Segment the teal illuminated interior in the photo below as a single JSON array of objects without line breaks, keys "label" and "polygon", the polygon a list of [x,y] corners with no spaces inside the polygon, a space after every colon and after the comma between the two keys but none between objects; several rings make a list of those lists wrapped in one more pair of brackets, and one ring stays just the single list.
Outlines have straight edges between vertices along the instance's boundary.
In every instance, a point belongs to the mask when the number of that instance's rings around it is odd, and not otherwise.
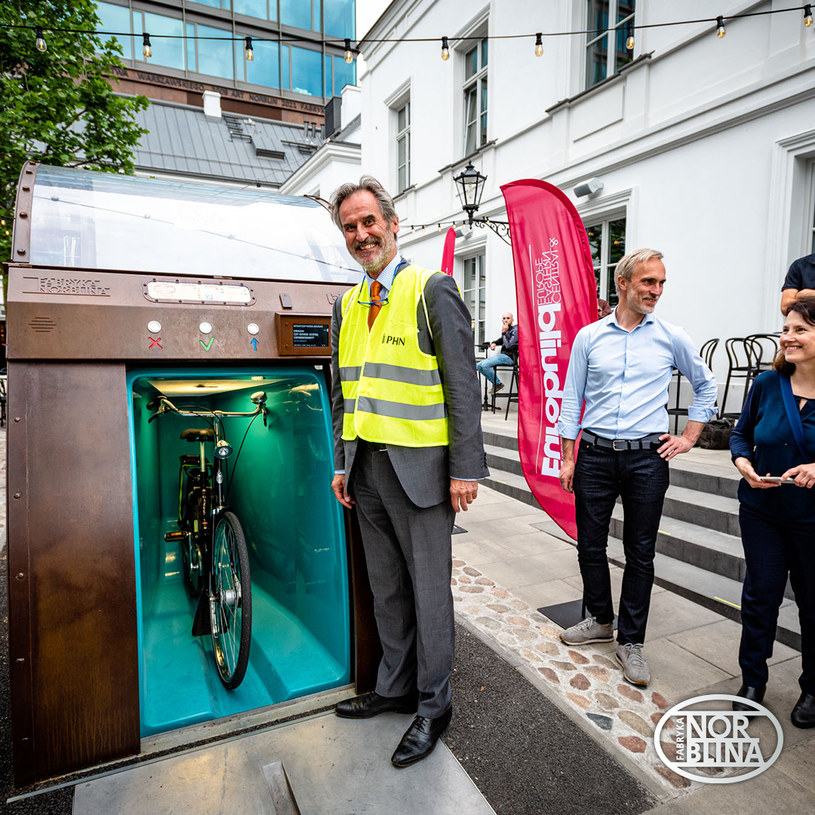
[{"label": "teal illuminated interior", "polygon": [[[139,637],[141,732],[144,736],[289,700],[350,682],[349,590],[341,509],[330,490],[333,467],[331,419],[324,372],[307,367],[261,369],[245,373],[225,370],[132,371],[128,378],[131,413]],[[180,440],[182,429],[208,426],[205,420],[165,414],[150,422],[149,401],[162,392],[177,405],[249,412],[253,407],[248,396],[261,389],[267,393],[268,427],[261,418],[224,418],[225,434],[234,451],[228,460],[229,504],[243,525],[250,556],[253,620],[249,666],[243,684],[230,692],[222,686],[214,664],[210,636],[193,637],[191,631],[197,602],[189,595],[183,578],[180,542],[165,543],[164,532],[177,530],[179,456],[198,452],[198,444]]]}]

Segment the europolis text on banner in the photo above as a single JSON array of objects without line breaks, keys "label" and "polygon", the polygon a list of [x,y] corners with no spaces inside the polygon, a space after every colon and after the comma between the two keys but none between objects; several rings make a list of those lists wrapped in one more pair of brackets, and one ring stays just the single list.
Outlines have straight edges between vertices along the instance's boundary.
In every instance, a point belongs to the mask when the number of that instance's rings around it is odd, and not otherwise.
[{"label": "europolis text on banner", "polygon": [[519,334],[519,414],[518,445],[524,475],[539,504],[567,534],[576,539],[574,496],[563,491],[558,480],[562,456],[557,424],[560,415],[563,391],[573,339],[580,328],[597,319],[597,300],[595,279],[589,243],[581,218],[565,194],[553,185],[535,179],[516,181],[502,186],[511,231],[516,287]]}]

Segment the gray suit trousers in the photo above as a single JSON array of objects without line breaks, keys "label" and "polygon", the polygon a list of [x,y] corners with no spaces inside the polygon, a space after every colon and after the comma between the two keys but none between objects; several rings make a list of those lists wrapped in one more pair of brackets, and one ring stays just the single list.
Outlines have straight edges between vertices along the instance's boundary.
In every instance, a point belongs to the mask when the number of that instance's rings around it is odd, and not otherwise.
[{"label": "gray suit trousers", "polygon": [[385,697],[401,696],[419,689],[418,715],[438,718],[451,704],[451,678],[454,654],[454,612],[450,583],[452,568],[451,536],[455,517],[449,498],[431,507],[419,507],[408,498],[397,477],[386,451],[373,451],[364,443],[358,446],[352,474],[353,490],[374,601],[375,617],[383,651],[376,684],[376,692]]}]

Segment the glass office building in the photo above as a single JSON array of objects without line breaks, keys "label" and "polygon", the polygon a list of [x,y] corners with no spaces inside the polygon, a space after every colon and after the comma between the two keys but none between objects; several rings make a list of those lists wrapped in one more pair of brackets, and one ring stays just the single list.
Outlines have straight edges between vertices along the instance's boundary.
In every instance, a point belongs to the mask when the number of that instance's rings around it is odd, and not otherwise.
[{"label": "glass office building", "polygon": [[[122,46],[124,64],[130,68],[237,88],[278,93],[283,96],[328,98],[340,95],[343,85],[356,83],[356,65],[345,63],[343,39],[355,39],[355,0],[181,0],[173,5],[129,0],[109,0],[97,3],[102,32],[111,33]],[[152,55],[148,60],[143,54],[143,33],[150,34]],[[246,36],[252,37],[254,60],[246,60],[244,47]]]}]

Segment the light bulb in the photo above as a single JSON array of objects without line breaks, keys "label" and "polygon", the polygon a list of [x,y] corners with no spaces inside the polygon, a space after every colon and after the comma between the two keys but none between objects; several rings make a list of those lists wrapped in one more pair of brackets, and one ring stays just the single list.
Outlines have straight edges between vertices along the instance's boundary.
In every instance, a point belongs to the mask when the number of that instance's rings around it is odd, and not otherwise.
[{"label": "light bulb", "polygon": [[254,61],[254,53],[252,41],[252,36],[245,36],[245,57],[246,61]]},{"label": "light bulb", "polygon": [[540,57],[543,55],[542,33],[536,33],[536,40],[535,44],[534,51],[535,56]]},{"label": "light bulb", "polygon": [[724,25],[722,16],[717,16],[717,29],[716,34],[719,39],[723,38],[725,36],[726,32]]},{"label": "light bulb", "polygon": [[150,38],[148,33],[143,33],[143,55],[146,60],[152,57],[152,50],[151,45]]},{"label": "light bulb", "polygon": [[353,53],[351,47],[350,39],[347,38],[344,40],[345,44],[345,51],[344,58],[345,62],[349,64],[353,62]]},{"label": "light bulb", "polygon": [[811,4],[806,4],[804,8],[804,23],[805,27],[811,27],[813,23],[812,7]]},{"label": "light bulb", "polygon": [[449,48],[448,39],[446,36],[442,36],[441,59],[445,61],[449,60]]},{"label": "light bulb", "polygon": [[35,42],[37,50],[44,53],[47,49],[47,44],[45,40],[42,27],[38,26],[36,28],[36,40]]},{"label": "light bulb", "polygon": [[635,46],[635,39],[632,33],[629,33],[626,39],[625,45],[627,50],[632,51]]}]

